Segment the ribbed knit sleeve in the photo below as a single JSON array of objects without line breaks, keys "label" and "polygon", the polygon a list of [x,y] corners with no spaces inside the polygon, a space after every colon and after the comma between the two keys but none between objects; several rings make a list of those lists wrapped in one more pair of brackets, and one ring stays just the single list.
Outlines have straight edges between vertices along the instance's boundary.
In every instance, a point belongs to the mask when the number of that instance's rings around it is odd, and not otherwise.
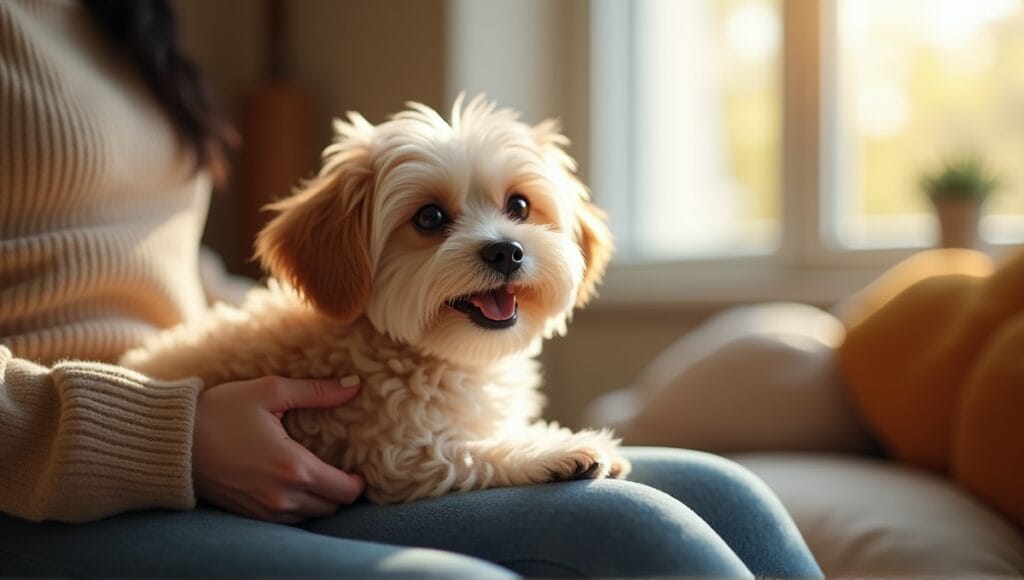
[{"label": "ribbed knit sleeve", "polygon": [[130,510],[160,507],[187,510],[195,505],[191,476],[191,446],[196,399],[202,384],[196,379],[168,382],[153,380],[129,370],[100,363],[64,361],[49,368],[12,356],[10,349],[0,347],[0,512],[32,520],[87,521]]},{"label": "ribbed knit sleeve", "polygon": [[199,278],[198,249],[208,201],[209,178],[196,170],[192,153],[129,57],[109,44],[81,1],[73,0],[0,0],[0,512],[34,520],[86,521],[130,510],[154,507],[185,509],[195,505],[191,479],[191,443],[199,381],[160,382],[107,363],[165,328],[202,316],[206,307]]}]

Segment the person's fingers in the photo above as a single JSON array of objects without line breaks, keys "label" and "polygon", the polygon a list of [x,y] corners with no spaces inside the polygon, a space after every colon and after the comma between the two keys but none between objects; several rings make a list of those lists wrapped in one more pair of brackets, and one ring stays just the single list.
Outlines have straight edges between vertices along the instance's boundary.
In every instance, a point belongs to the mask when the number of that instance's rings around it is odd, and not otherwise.
[{"label": "person's fingers", "polygon": [[316,517],[324,517],[332,515],[338,511],[338,502],[325,499],[313,493],[307,492],[295,492],[298,494],[295,500],[296,505],[292,512],[293,515],[301,516],[305,518]]},{"label": "person's fingers", "polygon": [[265,377],[260,384],[267,410],[274,412],[281,412],[301,408],[332,407],[344,404],[356,396],[359,391],[359,377],[351,376],[340,380],[326,379],[295,379],[280,377]]},{"label": "person's fingers", "polygon": [[326,463],[310,453],[312,459],[306,463],[309,473],[309,482],[306,488],[311,492],[321,497],[334,502],[344,504],[351,504],[360,496],[365,488],[365,480],[359,474],[349,474]]},{"label": "person's fingers", "polygon": [[223,509],[248,517],[268,522],[276,521],[274,515],[254,498],[240,492],[231,492],[214,488],[202,490],[202,498]]},{"label": "person's fingers", "polygon": [[246,508],[248,512],[258,519],[266,521],[281,523],[296,523],[314,517],[325,517],[337,513],[338,503],[318,496],[311,492],[300,489],[291,489],[289,490],[279,490],[269,501]]}]

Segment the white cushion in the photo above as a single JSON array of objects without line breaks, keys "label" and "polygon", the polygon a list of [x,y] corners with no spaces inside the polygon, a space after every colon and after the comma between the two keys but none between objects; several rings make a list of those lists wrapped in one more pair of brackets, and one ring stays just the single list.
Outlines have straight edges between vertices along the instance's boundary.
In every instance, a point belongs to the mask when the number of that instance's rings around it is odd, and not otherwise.
[{"label": "white cushion", "polygon": [[612,425],[628,444],[677,446],[719,452],[766,450],[794,450],[868,452],[876,447],[854,414],[838,374],[834,358],[834,348],[845,336],[841,323],[825,311],[806,305],[787,303],[775,303],[729,309],[678,340],[648,365],[636,382],[636,387],[608,394],[591,404],[586,416],[590,425]]},{"label": "white cushion", "polygon": [[883,460],[839,455],[753,453],[732,457],[762,477],[778,495],[793,517],[825,573],[830,576],[901,576],[924,575],[955,576],[1019,576],[1024,574],[1024,535],[1021,530],[983,505],[948,479]]}]

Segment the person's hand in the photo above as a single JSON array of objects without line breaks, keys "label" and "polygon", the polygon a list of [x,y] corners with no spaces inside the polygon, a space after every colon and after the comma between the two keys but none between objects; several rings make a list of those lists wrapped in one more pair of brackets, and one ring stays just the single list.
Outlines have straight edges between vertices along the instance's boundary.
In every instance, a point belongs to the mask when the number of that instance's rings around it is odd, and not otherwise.
[{"label": "person's hand", "polygon": [[335,380],[300,380],[277,377],[264,377],[259,379],[220,384],[202,392],[197,402],[192,454],[192,467],[195,490],[199,497],[229,511],[266,521],[293,523],[312,517],[334,514],[339,504],[353,503],[363,491],[366,483],[360,476],[343,472],[325,463],[290,437],[280,422],[284,412],[297,408],[331,407],[343,404],[355,397],[359,390],[358,383],[348,387]]}]

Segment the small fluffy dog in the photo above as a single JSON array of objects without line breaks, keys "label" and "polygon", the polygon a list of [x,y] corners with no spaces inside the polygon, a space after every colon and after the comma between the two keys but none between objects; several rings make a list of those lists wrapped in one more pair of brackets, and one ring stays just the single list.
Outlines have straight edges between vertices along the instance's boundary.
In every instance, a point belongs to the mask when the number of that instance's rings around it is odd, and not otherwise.
[{"label": "small fluffy dog", "polygon": [[365,477],[367,498],[376,503],[398,503],[457,491],[585,478],[624,477],[631,467],[617,452],[618,442],[609,431],[573,431],[537,420],[542,405],[536,356],[543,338],[564,330],[574,308],[588,301],[611,255],[611,240],[601,212],[589,202],[586,188],[574,177],[575,163],[561,148],[568,142],[551,120],[532,127],[518,121],[517,114],[478,97],[463,108],[461,96],[454,105],[450,124],[431,108],[418,104],[375,127],[357,113],[335,123],[336,139],[325,151],[322,170],[292,196],[270,206],[279,213],[258,236],[255,253],[277,281],[250,293],[241,309],[218,304],[201,322],[172,329],[125,355],[121,363],[156,378],[199,377],[208,385],[269,375],[305,378],[361,376],[364,391],[351,402],[338,408],[295,410],[283,418],[289,434],[330,464]]}]

